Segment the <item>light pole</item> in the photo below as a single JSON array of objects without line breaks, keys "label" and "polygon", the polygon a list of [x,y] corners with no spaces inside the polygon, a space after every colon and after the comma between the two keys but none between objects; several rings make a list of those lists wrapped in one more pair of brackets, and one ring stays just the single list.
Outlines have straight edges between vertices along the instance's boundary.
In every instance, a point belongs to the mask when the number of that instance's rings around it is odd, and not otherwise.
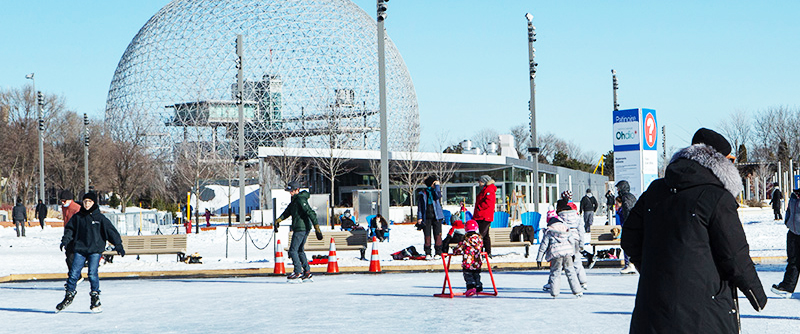
[{"label": "light pole", "polygon": [[244,132],[244,116],[243,77],[243,56],[244,40],[243,35],[237,35],[236,40],[237,68],[238,68],[237,77],[237,99],[239,122],[238,139],[239,153],[238,157],[239,169],[239,191],[240,193],[238,222],[241,224],[244,220],[246,209],[245,196],[245,169]]},{"label": "light pole", "polygon": [[611,71],[612,73],[612,77],[613,97],[614,111],[620,110],[619,109],[619,105],[617,99],[618,82],[617,79],[616,72],[613,68]]},{"label": "light pole", "polygon": [[39,134],[38,138],[39,154],[39,171],[40,177],[39,188],[39,197],[44,203],[48,202],[45,200],[44,177],[43,144],[44,121],[43,118],[43,114],[44,98],[42,92],[37,92],[38,108],[38,128]]},{"label": "light pole", "polygon": [[531,145],[528,149],[532,156],[533,170],[533,180],[532,199],[534,203],[534,211],[539,213],[539,197],[540,193],[539,188],[538,163],[538,157],[539,151],[536,128],[535,101],[535,83],[536,67],[538,64],[534,62],[535,52],[533,44],[536,40],[535,26],[532,23],[533,15],[526,13],[525,16],[527,20],[528,32],[529,69],[530,91],[530,100],[529,104],[530,114],[530,119]]},{"label": "light pole", "polygon": [[387,8],[386,3],[389,0],[377,0],[377,26],[378,60],[379,86],[380,123],[381,143],[380,180],[380,186],[381,190],[380,197],[380,210],[381,216],[388,219],[389,215],[389,175],[388,132],[388,122],[386,92],[385,59],[384,22],[387,16],[386,12]]},{"label": "light pole", "polygon": [[84,166],[85,188],[85,193],[89,193],[89,168],[88,164],[89,150],[89,136],[88,127],[89,123],[87,114],[84,112]]}]

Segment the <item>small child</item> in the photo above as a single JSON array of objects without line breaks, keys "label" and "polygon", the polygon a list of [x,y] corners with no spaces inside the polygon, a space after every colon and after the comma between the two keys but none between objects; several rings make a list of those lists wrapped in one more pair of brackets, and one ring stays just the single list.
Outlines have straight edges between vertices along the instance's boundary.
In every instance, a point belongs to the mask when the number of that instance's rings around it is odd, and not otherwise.
[{"label": "small child", "polygon": [[454,255],[463,254],[462,266],[462,270],[466,285],[467,290],[465,294],[466,297],[472,297],[483,290],[480,276],[482,264],[481,251],[483,247],[483,242],[478,230],[478,223],[474,220],[469,220],[466,224],[466,234],[463,241],[460,242],[453,252]]},{"label": "small child", "polygon": [[450,244],[455,244],[459,243],[464,240],[464,236],[466,232],[463,222],[454,214],[451,218],[451,228],[442,242],[442,248],[445,253],[449,253],[450,248]]},{"label": "small child", "polygon": [[567,227],[554,210],[547,213],[547,228],[539,248],[537,259],[537,266],[540,266],[543,259],[550,262],[550,274],[548,283],[550,286],[550,292],[553,299],[559,295],[560,276],[562,268],[565,270],[572,293],[579,298],[584,294],[573,265],[573,255],[575,251],[574,245],[570,239],[573,234],[569,232]]}]

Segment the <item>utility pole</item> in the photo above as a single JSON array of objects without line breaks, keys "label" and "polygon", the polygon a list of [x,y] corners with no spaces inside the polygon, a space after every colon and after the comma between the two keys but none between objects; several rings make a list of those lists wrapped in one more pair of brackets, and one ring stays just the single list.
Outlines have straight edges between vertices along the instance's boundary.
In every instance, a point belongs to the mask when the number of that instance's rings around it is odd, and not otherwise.
[{"label": "utility pole", "polygon": [[89,166],[88,162],[89,150],[89,136],[88,127],[89,123],[87,114],[84,112],[84,166],[85,188],[85,193],[89,193]]},{"label": "utility pole", "polygon": [[666,134],[665,125],[662,125],[662,130],[661,128],[662,134],[662,166],[661,173],[660,177],[664,177],[665,173],[665,170],[668,163],[667,159],[666,140]]},{"label": "utility pole", "polygon": [[387,16],[386,12],[387,8],[386,3],[389,0],[377,0],[377,32],[378,54],[379,91],[381,150],[380,173],[380,212],[382,217],[389,220],[389,207],[390,203],[389,188],[389,165],[388,142],[388,123],[386,89],[385,58],[384,23]]},{"label": "utility pole", "polygon": [[246,162],[244,146],[244,113],[243,80],[243,56],[244,40],[243,35],[238,34],[236,38],[236,43],[237,65],[238,70],[237,75],[237,100],[239,121],[238,132],[238,140],[239,152],[238,156],[239,172],[239,191],[240,195],[239,202],[239,225],[246,219],[244,219],[246,211],[245,190],[245,162]]},{"label": "utility pole", "polygon": [[530,97],[529,107],[530,115],[531,147],[528,148],[532,156],[533,168],[533,179],[532,200],[534,204],[534,211],[539,213],[539,204],[540,200],[538,164],[538,157],[539,151],[536,127],[535,102],[535,83],[536,67],[538,64],[534,62],[535,54],[535,49],[533,44],[536,40],[535,26],[532,23],[533,15],[526,13],[526,17],[528,24],[528,40],[529,62]]}]

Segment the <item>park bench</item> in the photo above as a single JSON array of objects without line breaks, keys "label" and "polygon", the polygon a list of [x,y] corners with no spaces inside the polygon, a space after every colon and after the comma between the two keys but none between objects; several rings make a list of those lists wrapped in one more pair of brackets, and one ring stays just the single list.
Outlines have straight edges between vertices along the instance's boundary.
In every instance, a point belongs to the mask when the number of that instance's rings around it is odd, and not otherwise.
[{"label": "park bench", "polygon": [[529,248],[532,242],[528,241],[517,241],[511,240],[510,234],[511,236],[512,227],[503,227],[499,228],[490,228],[489,233],[491,241],[491,248],[502,247],[518,247],[525,246],[525,257],[527,258],[529,255]]},{"label": "park bench", "polygon": [[[122,236],[122,242],[126,255],[147,255],[170,254],[176,254],[178,261],[183,261],[185,257],[187,245],[187,234],[173,234],[171,235],[148,235]],[[103,252],[103,256],[113,256],[119,254],[114,250],[108,250]]]},{"label": "park bench", "polygon": [[[366,230],[355,230],[351,231],[322,231],[323,236],[322,240],[317,240],[313,233],[310,233],[306,241],[304,248],[305,251],[328,251],[330,248],[330,241],[332,237],[336,245],[336,250],[359,250],[361,254],[361,259],[365,260],[365,253],[367,246],[368,239]],[[287,246],[285,248],[288,252],[292,236],[290,231],[288,238]]]},{"label": "park bench", "polygon": [[[594,256],[595,261],[598,261],[597,256],[597,252],[596,250],[597,246],[620,246],[620,239],[614,237],[611,231],[614,228],[618,228],[621,230],[622,226],[618,225],[591,225],[590,240],[589,244],[593,247],[592,253]],[[616,259],[615,261],[620,261]]]}]

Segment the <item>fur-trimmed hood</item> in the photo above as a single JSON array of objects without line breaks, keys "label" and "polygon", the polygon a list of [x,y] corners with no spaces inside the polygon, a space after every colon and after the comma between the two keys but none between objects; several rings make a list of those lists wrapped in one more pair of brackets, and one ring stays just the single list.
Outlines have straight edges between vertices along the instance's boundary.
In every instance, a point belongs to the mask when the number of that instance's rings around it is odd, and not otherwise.
[{"label": "fur-trimmed hood", "polygon": [[[665,181],[671,188],[682,189],[702,184],[716,184],[722,186],[735,197],[742,193],[743,187],[739,173],[735,166],[723,155],[719,153],[711,147],[701,143],[692,145],[683,149],[674,154],[665,173]],[[694,167],[695,163],[705,168],[699,169]]]}]

